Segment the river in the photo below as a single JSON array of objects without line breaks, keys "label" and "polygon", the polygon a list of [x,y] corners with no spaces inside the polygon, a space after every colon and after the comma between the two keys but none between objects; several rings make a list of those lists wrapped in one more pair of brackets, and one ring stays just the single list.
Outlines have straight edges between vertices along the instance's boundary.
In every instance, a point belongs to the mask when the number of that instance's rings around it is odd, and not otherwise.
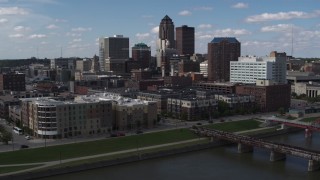
[{"label": "river", "polygon": [[[41,179],[46,180],[52,180],[56,179],[63,180],[68,180],[72,179],[81,180],[85,180],[89,179],[94,180],[105,179],[118,180],[143,180],[147,179],[158,180],[169,180],[173,179],[177,180],[181,179],[186,180],[227,179],[248,180],[255,179],[264,180],[303,179],[309,179],[311,180],[320,179],[320,171],[311,172],[307,172],[307,168],[308,160],[288,155],[285,161],[270,162],[269,159],[270,152],[263,149],[255,148],[253,153],[238,154],[236,146],[232,146],[222,147],[188,153],[161,158],[108,167],[74,173],[55,176]],[[311,140],[304,139],[304,132],[298,132],[270,138],[267,139],[274,141],[320,150],[320,134],[315,132]]]}]

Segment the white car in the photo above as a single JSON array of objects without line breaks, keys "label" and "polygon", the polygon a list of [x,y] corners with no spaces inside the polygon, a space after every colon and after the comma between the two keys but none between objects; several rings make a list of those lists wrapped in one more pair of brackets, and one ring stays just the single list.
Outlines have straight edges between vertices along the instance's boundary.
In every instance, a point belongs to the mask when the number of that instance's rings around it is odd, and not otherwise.
[{"label": "white car", "polygon": [[29,140],[32,138],[28,135],[24,137],[28,140]]}]

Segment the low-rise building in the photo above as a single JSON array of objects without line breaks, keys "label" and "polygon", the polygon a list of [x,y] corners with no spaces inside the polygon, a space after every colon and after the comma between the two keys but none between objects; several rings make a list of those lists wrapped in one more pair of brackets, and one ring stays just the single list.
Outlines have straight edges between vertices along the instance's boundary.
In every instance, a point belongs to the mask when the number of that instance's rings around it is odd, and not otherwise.
[{"label": "low-rise building", "polygon": [[244,85],[244,84],[236,86],[236,94],[243,95],[251,95],[255,97],[255,101],[257,106],[260,110],[262,112],[267,112],[278,111],[280,107],[281,108],[285,109],[283,110],[288,110],[290,106],[291,94],[291,89],[289,84],[274,84],[269,81],[265,80],[257,80],[256,85]]},{"label": "low-rise building", "polygon": [[227,94],[215,94],[214,97],[216,99],[219,101],[222,101],[227,103],[230,109],[247,108],[253,108],[255,105],[255,100],[254,96],[250,95],[245,95]]},{"label": "low-rise building", "polygon": [[167,103],[167,113],[172,114],[173,117],[184,120],[189,120],[187,121],[193,120],[197,120],[204,119],[210,117],[210,113],[211,113],[217,110],[217,106],[218,102],[215,98],[199,98],[195,96],[191,97],[177,98],[168,98]]},{"label": "low-rise building", "polygon": [[21,113],[23,125],[28,127],[35,133],[32,135],[43,138],[64,138],[81,135],[88,135],[106,133],[116,130],[126,130],[134,128],[152,128],[157,120],[157,106],[156,102],[150,102],[110,95],[105,93],[101,93],[88,96],[78,96],[72,101],[62,101],[52,98],[47,97],[43,98],[26,98],[21,100],[22,104]]}]

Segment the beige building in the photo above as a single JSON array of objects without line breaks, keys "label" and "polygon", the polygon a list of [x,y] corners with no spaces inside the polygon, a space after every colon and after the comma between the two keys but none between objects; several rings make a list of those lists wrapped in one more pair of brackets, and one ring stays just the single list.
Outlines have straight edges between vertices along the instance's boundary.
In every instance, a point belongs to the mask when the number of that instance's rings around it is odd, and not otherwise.
[{"label": "beige building", "polygon": [[300,95],[304,94],[308,97],[314,98],[320,95],[320,84],[316,83],[309,82],[311,83],[295,83],[295,84],[291,86],[291,91],[297,93],[295,94]]},{"label": "beige building", "polygon": [[204,119],[209,117],[211,112],[215,111],[217,108],[218,102],[216,99],[212,98],[199,98],[193,97],[195,98],[168,98],[167,103],[167,112],[172,114],[174,117],[185,120],[197,120]]},{"label": "beige building", "polygon": [[213,96],[215,97],[215,99],[219,101],[223,101],[227,103],[229,107],[233,109],[241,107],[244,108],[252,107],[256,104],[254,104],[255,100],[255,97],[251,95],[243,95],[229,94],[221,95],[217,94]]},{"label": "beige building", "polygon": [[156,102],[143,101],[135,99],[125,98],[104,93],[100,93],[89,96],[77,96],[74,101],[59,101],[49,97],[41,98],[30,98],[22,99],[21,108],[21,118],[24,126],[28,126],[33,132],[34,136],[45,138],[64,138],[81,135],[88,135],[106,133],[116,130],[126,130],[140,128],[152,128],[157,119],[157,106]]}]

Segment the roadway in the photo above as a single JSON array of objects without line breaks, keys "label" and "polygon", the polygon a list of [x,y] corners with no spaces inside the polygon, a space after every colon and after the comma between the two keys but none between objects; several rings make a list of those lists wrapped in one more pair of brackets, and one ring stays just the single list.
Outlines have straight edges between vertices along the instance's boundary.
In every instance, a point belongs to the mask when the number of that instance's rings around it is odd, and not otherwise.
[{"label": "roadway", "polygon": [[[91,141],[105,139],[110,137],[110,133],[96,135],[86,136],[80,136],[67,138],[57,139],[44,139],[32,137],[32,139],[28,140],[25,137],[25,135],[18,135],[12,131],[13,126],[6,124],[5,120],[0,119],[0,123],[6,127],[9,132],[13,132],[13,142],[9,141],[9,145],[2,144],[0,141],[0,152],[13,151],[19,150],[21,145],[26,145],[30,147],[28,148],[33,148],[58,145],[74,143]],[[154,128],[150,129],[143,129],[143,132],[146,133],[156,132],[169,130],[174,129],[183,128],[187,128],[191,127],[200,123],[203,125],[208,124],[208,120],[192,121],[182,121],[177,119],[167,118],[160,121],[158,125]],[[244,120],[252,118],[260,118],[265,116],[269,116],[276,113],[271,113],[257,114],[245,115],[241,115],[225,117],[217,119],[213,119],[213,123],[220,123],[221,120],[225,121],[223,122]],[[137,131],[127,131],[125,136],[135,135]]]}]

